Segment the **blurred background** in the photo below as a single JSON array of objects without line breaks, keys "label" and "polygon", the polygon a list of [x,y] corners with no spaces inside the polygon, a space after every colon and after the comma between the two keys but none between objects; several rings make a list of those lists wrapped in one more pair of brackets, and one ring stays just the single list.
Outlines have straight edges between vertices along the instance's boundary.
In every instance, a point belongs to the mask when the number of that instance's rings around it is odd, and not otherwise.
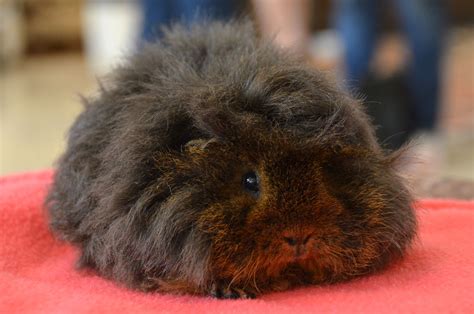
[{"label": "blurred background", "polygon": [[189,23],[204,15],[224,20],[234,16],[250,15],[256,21],[261,35],[273,38],[277,44],[305,57],[310,65],[325,71],[351,92],[365,99],[367,109],[378,128],[377,135],[386,148],[392,149],[415,137],[417,143],[414,148],[417,161],[404,170],[413,177],[432,187],[429,178],[448,178],[458,181],[474,181],[474,0],[250,0],[246,1],[174,0],[0,0],[0,175],[52,167],[64,148],[67,130],[81,110],[80,95],[94,95],[100,79],[127,56],[137,50],[144,41],[160,39],[160,26],[178,20]]}]

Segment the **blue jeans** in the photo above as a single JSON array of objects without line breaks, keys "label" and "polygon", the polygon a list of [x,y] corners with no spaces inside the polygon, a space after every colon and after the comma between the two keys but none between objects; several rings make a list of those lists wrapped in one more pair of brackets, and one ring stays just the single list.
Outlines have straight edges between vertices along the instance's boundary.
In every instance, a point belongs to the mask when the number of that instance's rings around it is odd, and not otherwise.
[{"label": "blue jeans", "polygon": [[232,17],[236,9],[236,0],[141,0],[144,18],[142,32],[142,39],[148,41],[155,40],[161,36],[160,27],[178,21],[188,23],[193,21],[200,17],[208,17],[214,19],[228,19]]},{"label": "blue jeans", "polygon": [[413,98],[414,106],[415,122],[418,128],[430,130],[435,127],[438,113],[440,92],[440,61],[443,43],[443,31],[445,26],[443,0],[395,0],[390,2],[379,0],[335,0],[335,22],[346,48],[345,59],[346,63],[348,88],[357,88],[366,77],[368,73],[370,60],[372,56],[376,41],[379,22],[377,18],[382,5],[392,4],[397,11],[404,32],[406,36],[412,52],[412,58],[408,70],[408,87]]}]

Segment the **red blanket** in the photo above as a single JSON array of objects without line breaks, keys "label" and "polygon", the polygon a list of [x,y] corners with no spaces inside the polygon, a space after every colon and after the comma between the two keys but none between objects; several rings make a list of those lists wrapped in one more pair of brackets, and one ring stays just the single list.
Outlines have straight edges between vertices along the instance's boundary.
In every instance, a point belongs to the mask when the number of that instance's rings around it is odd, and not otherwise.
[{"label": "red blanket", "polygon": [[146,313],[150,312],[215,313],[301,313],[305,312],[390,313],[396,312],[401,313],[413,312],[420,313],[474,313],[474,285],[473,267],[474,263],[473,237],[474,217],[474,202],[465,202],[445,200],[423,200],[417,204],[417,211],[420,221],[420,230],[418,242],[405,259],[381,273],[346,283],[325,287],[308,287],[282,293],[269,294],[254,300],[229,300],[224,301],[203,297],[161,295],[135,292],[90,273],[78,272],[74,268],[77,251],[68,244],[55,240],[48,229],[42,205],[46,190],[51,180],[51,171],[5,177],[0,179],[0,313]]}]

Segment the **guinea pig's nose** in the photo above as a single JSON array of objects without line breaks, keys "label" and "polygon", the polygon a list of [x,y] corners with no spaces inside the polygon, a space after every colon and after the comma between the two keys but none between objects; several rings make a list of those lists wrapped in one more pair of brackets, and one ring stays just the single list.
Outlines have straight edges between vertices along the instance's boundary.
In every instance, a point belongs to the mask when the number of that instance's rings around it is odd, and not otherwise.
[{"label": "guinea pig's nose", "polygon": [[304,237],[298,236],[285,236],[283,237],[286,243],[287,243],[292,246],[301,245],[306,245],[311,236],[312,235],[309,235]]},{"label": "guinea pig's nose", "polygon": [[295,257],[300,257],[306,254],[307,253],[307,249],[308,243],[312,236],[312,233],[308,232],[284,232],[283,234],[283,238],[286,243],[292,248],[293,248],[295,255]]}]

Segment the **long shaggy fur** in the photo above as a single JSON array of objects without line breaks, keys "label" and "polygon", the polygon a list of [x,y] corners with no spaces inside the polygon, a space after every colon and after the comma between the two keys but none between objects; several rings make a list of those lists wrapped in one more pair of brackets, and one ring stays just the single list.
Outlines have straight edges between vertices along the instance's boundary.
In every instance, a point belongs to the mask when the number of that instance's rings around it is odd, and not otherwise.
[{"label": "long shaggy fur", "polygon": [[[210,294],[219,297],[250,297],[266,291],[283,290],[297,285],[330,283],[370,273],[383,267],[403,254],[415,235],[416,223],[409,193],[392,167],[397,155],[387,155],[376,142],[371,125],[358,102],[330,83],[322,74],[257,37],[251,23],[243,21],[224,24],[218,22],[195,25],[188,29],[178,25],[168,30],[160,42],[150,44],[115,71],[112,80],[95,99],[87,101],[85,108],[70,130],[67,149],[61,158],[47,202],[52,229],[63,239],[77,245],[81,252],[80,264],[133,288],[177,293]],[[244,189],[241,178],[250,172],[258,174],[260,187],[258,195]],[[305,235],[305,253],[303,258],[295,258],[294,248],[288,239]]]}]

